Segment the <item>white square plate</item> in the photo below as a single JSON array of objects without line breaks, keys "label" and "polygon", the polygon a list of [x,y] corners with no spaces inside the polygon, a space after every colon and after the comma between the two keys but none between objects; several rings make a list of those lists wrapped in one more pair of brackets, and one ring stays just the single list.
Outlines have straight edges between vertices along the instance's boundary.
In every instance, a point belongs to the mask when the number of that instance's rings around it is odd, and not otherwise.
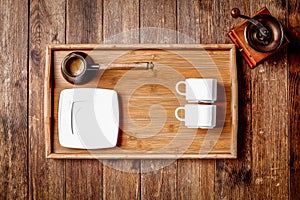
[{"label": "white square plate", "polygon": [[73,89],[66,89],[61,92],[59,102],[58,128],[59,136],[59,141],[62,146],[70,148],[89,149],[93,149],[108,148],[116,146],[119,128],[119,112],[118,97],[117,92],[113,90],[94,88],[75,88]]}]

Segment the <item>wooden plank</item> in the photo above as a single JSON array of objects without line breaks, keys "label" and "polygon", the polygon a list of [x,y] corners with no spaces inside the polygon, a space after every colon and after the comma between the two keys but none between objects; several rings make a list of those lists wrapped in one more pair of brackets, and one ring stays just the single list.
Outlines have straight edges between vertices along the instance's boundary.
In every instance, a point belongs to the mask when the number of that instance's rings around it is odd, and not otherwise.
[{"label": "wooden plank", "polygon": [[27,66],[28,50],[28,5],[22,5],[17,1],[1,1],[0,12],[0,24],[1,28],[0,35],[1,39],[0,46],[1,51],[0,58],[1,71],[0,76],[0,92],[1,96],[0,111],[0,144],[1,148],[0,153],[0,199],[29,199],[28,188],[28,164],[27,160],[28,154],[28,131],[27,126],[28,96],[27,92],[28,70]]},{"label": "wooden plank", "polygon": [[102,192],[103,188],[102,183],[102,163],[98,160],[67,160],[66,163],[66,175],[65,173],[66,178],[65,183],[66,181],[66,199],[102,199]]},{"label": "wooden plank", "polygon": [[[103,35],[104,43],[110,44],[119,43],[139,43],[139,32],[133,31],[139,27],[139,0],[115,0],[117,1],[104,0],[103,3]],[[108,160],[104,161],[103,172],[103,199],[140,199],[140,160]]]},{"label": "wooden plank", "polygon": [[[252,140],[252,174],[253,196],[254,199],[263,197],[267,199],[289,199],[289,142],[288,133],[289,129],[288,118],[288,75],[287,56],[286,51],[282,51],[264,62],[251,72],[252,81],[251,85],[252,89],[252,131],[253,135]],[[260,9],[262,5],[266,5],[272,15],[277,18],[285,25],[285,19],[287,12],[285,3],[281,1],[257,1],[251,6],[252,12]]]},{"label": "wooden plank", "polygon": [[[69,50],[70,52],[76,50],[81,49],[85,52],[90,53],[89,51],[96,50],[112,50],[112,49],[116,50],[116,45],[118,48],[118,50],[132,50],[133,47],[136,47],[136,50],[138,50],[142,52],[144,49],[148,51],[148,49],[153,50],[158,50],[162,47],[163,47],[162,51],[165,50],[172,50],[178,48],[178,49],[187,50],[193,49],[195,48],[201,50],[205,49],[206,50],[224,49],[224,51],[231,49],[233,44],[210,44],[212,43],[207,44],[203,43],[199,44],[191,44],[185,43],[185,45],[171,43],[173,44],[136,44],[138,43],[130,44],[121,43],[119,44],[111,43],[107,43],[102,45],[96,44],[49,44],[49,47],[53,50]],[[220,52],[218,52],[214,54],[220,54]],[[203,53],[205,56],[206,54]]]},{"label": "wooden plank", "polygon": [[214,194],[215,172],[215,160],[200,160],[194,159],[192,160],[178,160],[178,199],[214,199]]},{"label": "wooden plank", "polygon": [[104,39],[103,43],[110,44],[124,44],[135,43],[133,44],[139,43],[139,0],[128,1],[130,0],[118,0],[112,1],[104,0],[103,9],[104,10],[103,17],[103,39]]},{"label": "wooden plank", "polygon": [[[182,33],[187,35],[189,37],[179,37],[178,40],[179,43],[212,43],[214,35],[213,8],[213,2],[207,1],[182,1],[178,0],[177,3],[177,21],[178,31]],[[177,191],[178,195],[178,199],[213,199],[214,197],[215,160],[178,160],[178,187]]]},{"label": "wooden plank", "polygon": [[[168,1],[160,0],[156,1],[144,0],[140,0],[140,25],[141,29],[140,38],[141,43],[155,43],[153,44],[162,43],[176,43],[177,38],[176,29],[176,0],[166,0]],[[177,199],[177,160],[141,160],[141,188],[142,186],[141,195],[141,199]],[[152,27],[154,28],[147,28]]]},{"label": "wooden plank", "polygon": [[73,0],[71,1],[67,1],[66,14],[67,18],[66,19],[66,43],[85,44],[92,43],[97,44],[102,42],[103,35],[102,34],[102,17],[103,4],[102,0],[96,0],[98,1],[90,0],[81,1],[77,0]]},{"label": "wooden plank", "polygon": [[140,176],[140,160],[103,160],[103,199],[140,199],[140,192],[141,188],[140,181],[141,181]]},{"label": "wooden plank", "polygon": [[29,154],[28,156],[30,181],[29,186],[29,199],[46,199],[50,198],[55,199],[63,199],[65,195],[65,190],[64,161],[57,161],[46,159],[45,150],[45,139],[43,121],[43,90],[45,66],[46,45],[50,43],[64,43],[65,39],[65,1],[36,1],[34,0],[30,2],[29,53],[29,106]]},{"label": "wooden plank", "polygon": [[176,0],[169,0],[165,1],[159,0],[154,2],[150,0],[140,0],[140,28],[141,26],[140,35],[140,39],[141,43],[155,44],[164,43],[168,44],[173,44],[177,43],[176,22]]},{"label": "wooden plank", "polygon": [[177,167],[176,160],[142,160],[141,171],[141,192],[142,198],[149,199],[177,199]]},{"label": "wooden plank", "polygon": [[[93,44],[101,43],[102,37],[102,10],[103,4],[102,0],[94,1],[89,0],[87,1],[75,0],[73,1],[67,1],[66,10],[67,19],[66,24],[67,24],[66,31],[66,43],[74,43],[78,44],[83,43],[95,43]],[[102,179],[103,175],[102,170],[103,167],[101,162],[96,159],[94,160],[67,160],[66,163],[65,173],[66,175],[66,199],[102,199],[103,184]]]},{"label": "wooden plank", "polygon": [[287,18],[288,22],[287,26],[289,31],[291,41],[293,41],[288,50],[289,79],[289,85],[288,83],[289,91],[289,98],[288,105],[290,128],[289,127],[290,141],[290,186],[289,199],[300,199],[300,179],[299,181],[300,173],[300,136],[299,132],[300,128],[300,92],[300,70],[299,66],[300,60],[300,52],[299,48],[300,44],[300,28],[299,24],[300,18],[300,2],[295,0],[290,0],[287,5],[288,16]]},{"label": "wooden plank", "polygon": [[178,37],[178,42],[181,43],[212,44],[215,37],[214,33],[215,29],[214,22],[214,4],[215,3],[201,0],[186,1],[182,1],[178,0],[177,3],[177,26],[178,32],[187,36]]},{"label": "wooden plank", "polygon": [[[238,83],[239,87],[238,91],[239,101],[239,116],[238,133],[237,160],[216,160],[215,185],[215,198],[220,199],[250,199],[253,194],[252,189],[252,161],[251,157],[252,147],[251,120],[252,120],[251,111],[252,102],[251,89],[251,70],[240,54],[237,54],[237,63]],[[229,15],[232,8],[237,7],[240,9],[242,14],[251,15],[250,11],[251,1],[218,1],[220,2],[215,4],[214,13],[214,23],[217,28],[214,34],[214,42],[219,43],[233,43],[226,34],[233,27],[241,21],[241,19],[234,19]]]}]

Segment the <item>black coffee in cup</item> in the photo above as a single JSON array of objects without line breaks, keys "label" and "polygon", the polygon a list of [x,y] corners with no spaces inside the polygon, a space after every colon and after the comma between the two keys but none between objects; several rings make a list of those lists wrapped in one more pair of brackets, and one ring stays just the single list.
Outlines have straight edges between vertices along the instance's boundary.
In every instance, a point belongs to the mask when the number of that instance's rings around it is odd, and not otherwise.
[{"label": "black coffee in cup", "polygon": [[69,82],[73,84],[83,84],[87,82],[95,75],[96,71],[98,71],[100,65],[92,63],[92,59],[82,52],[73,52],[69,54],[63,59],[61,66],[61,71],[64,78]]},{"label": "black coffee in cup", "polygon": [[67,73],[72,76],[77,76],[81,74],[84,70],[84,62],[80,59],[82,58],[76,57],[71,57],[70,60],[69,58],[65,64],[65,68]]}]

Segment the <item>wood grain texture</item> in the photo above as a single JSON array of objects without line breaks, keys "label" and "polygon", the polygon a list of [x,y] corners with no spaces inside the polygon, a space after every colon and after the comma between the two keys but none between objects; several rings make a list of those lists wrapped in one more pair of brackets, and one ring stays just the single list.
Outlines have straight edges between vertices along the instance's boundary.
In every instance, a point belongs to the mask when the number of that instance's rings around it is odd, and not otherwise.
[{"label": "wood grain texture", "polygon": [[83,1],[75,0],[67,0],[66,15],[66,43],[84,44],[91,43],[101,43],[103,38],[102,31],[103,29],[102,25],[103,15],[103,4],[102,0],[87,0]]},{"label": "wood grain texture", "polygon": [[64,161],[57,161],[46,159],[45,154],[45,139],[43,121],[43,90],[45,61],[46,45],[50,43],[64,43],[65,39],[65,1],[36,1],[34,0],[30,2],[29,53],[29,106],[29,158],[29,173],[30,177],[29,190],[29,199],[63,199],[65,195],[65,177],[64,170],[65,165]]},{"label": "wood grain texture", "polygon": [[[83,43],[92,43],[96,44],[102,42],[102,12],[103,4],[102,0],[90,1],[73,0],[71,1],[67,1],[66,14],[67,15],[66,22],[67,25],[66,30],[66,43],[74,43],[78,44]],[[103,169],[102,162],[96,159],[94,160],[67,160],[65,169],[66,179],[66,199],[102,199],[103,185]]]},{"label": "wood grain texture", "polygon": [[[185,43],[208,44],[212,44],[215,38],[214,33],[214,6],[213,2],[209,1],[197,0],[189,1],[185,1],[177,0],[177,27],[179,34],[178,43]],[[183,33],[183,36],[179,35]]]},{"label": "wood grain texture", "polygon": [[[140,34],[140,39],[141,43],[152,43],[156,44],[163,43],[177,43],[176,24],[176,0],[169,0],[167,1],[159,0],[154,3],[148,0],[141,0],[140,3],[140,27],[142,28]],[[141,176],[141,188],[142,186],[141,195],[141,199],[177,199],[177,160],[141,160],[141,172],[144,172]]]},{"label": "wood grain texture", "polygon": [[[103,0],[103,37],[104,43],[110,44],[131,43],[139,43],[139,32],[134,30],[139,28],[139,0],[119,0],[113,1],[107,0]],[[103,199],[140,199],[140,160],[108,160],[104,161],[103,172]]]},{"label": "wood grain texture", "polygon": [[116,1],[103,0],[103,39],[104,39],[103,43],[110,44],[124,44],[128,43],[128,44],[132,43],[134,44],[139,43],[139,0],[114,0]]},{"label": "wood grain texture", "polygon": [[163,43],[172,44],[177,43],[176,22],[176,0],[169,0],[165,1],[161,0],[156,1],[148,0],[140,0],[140,26],[141,30],[140,31],[140,42],[143,43],[156,44]]},{"label": "wood grain texture", "polygon": [[65,182],[66,184],[66,199],[103,199],[102,193],[103,189],[102,178],[103,177],[102,172],[102,163],[97,160],[66,160],[66,170],[65,174],[66,178]]},{"label": "wood grain texture", "polygon": [[[255,69],[251,71],[252,103],[252,174],[253,198],[279,199],[278,198],[288,199],[289,195],[289,145],[288,132],[289,128],[288,111],[288,77],[287,56],[286,51],[282,51],[261,64]],[[268,8],[271,14],[275,17],[285,26],[286,6],[284,2],[278,1],[256,1],[251,7],[253,13],[264,5]]]},{"label": "wood grain texture", "polygon": [[140,167],[140,160],[103,160],[103,199],[141,199],[140,192],[141,188]]},{"label": "wood grain texture", "polygon": [[[177,26],[178,32],[187,35],[183,37],[178,36],[178,43],[212,43],[214,36],[214,26],[213,22],[214,18],[213,2],[207,1],[201,1],[196,0],[192,1],[183,1],[177,0]],[[178,174],[177,189],[178,199],[214,199],[215,180],[215,160],[198,160],[178,160]]]},{"label": "wood grain texture", "polygon": [[299,181],[300,173],[300,116],[300,77],[300,70],[299,66],[300,60],[300,25],[299,27],[300,19],[300,1],[293,0],[288,2],[287,8],[288,16],[287,18],[288,22],[287,26],[289,31],[289,35],[292,43],[289,47],[288,52],[289,76],[289,80],[288,84],[289,90],[289,99],[288,103],[289,115],[289,120],[290,124],[289,128],[290,156],[290,191],[289,195],[290,199],[300,199],[300,179]]},{"label": "wood grain texture", "polygon": [[[27,126],[28,108],[27,104],[28,100],[27,86],[28,76],[27,60],[28,56],[28,5],[21,5],[16,1],[1,1],[0,12],[0,24],[1,28],[0,33],[0,47],[1,51],[0,56],[0,66],[1,70],[0,77],[0,92],[1,96],[0,107],[0,145],[1,149],[0,154],[0,199],[28,199],[28,164],[27,160],[28,156],[28,131]],[[10,11],[14,8],[14,12]]]},{"label": "wood grain texture", "polygon": [[[251,104],[252,100],[251,87],[251,71],[248,65],[242,58],[241,54],[237,53],[237,69],[239,90],[238,88],[239,103],[238,146],[238,153],[237,160],[216,160],[215,197],[217,199],[250,199],[253,193],[251,185],[252,171],[252,154],[251,156],[252,149],[251,114]],[[250,10],[251,1],[219,1],[219,3],[214,4],[215,22],[215,26],[218,27],[214,36],[214,42],[232,43],[227,36],[227,32],[238,23],[242,20],[240,19],[235,19],[231,18],[230,13],[231,9],[235,7],[239,8],[244,15],[251,15]],[[222,32],[220,34],[220,30],[227,30]]]},{"label": "wood grain texture", "polygon": [[177,169],[176,160],[150,160],[146,161],[142,161],[141,172],[141,199],[177,199]]},{"label": "wood grain texture", "polygon": [[215,160],[200,160],[194,159],[192,160],[178,160],[178,187],[177,191],[178,195],[178,199],[214,199],[215,175]]}]

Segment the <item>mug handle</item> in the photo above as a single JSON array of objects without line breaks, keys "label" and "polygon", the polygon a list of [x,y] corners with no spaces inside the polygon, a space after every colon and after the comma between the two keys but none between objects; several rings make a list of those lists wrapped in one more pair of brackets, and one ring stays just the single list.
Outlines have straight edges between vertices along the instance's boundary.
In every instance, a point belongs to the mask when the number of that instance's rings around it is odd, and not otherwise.
[{"label": "mug handle", "polygon": [[184,118],[180,118],[178,115],[178,111],[180,110],[184,110],[186,108],[182,107],[178,107],[177,109],[176,107],[175,113],[175,117],[180,121],[185,121],[185,119]]},{"label": "mug handle", "polygon": [[179,94],[184,96],[187,94],[182,92],[179,90],[179,86],[182,84],[185,84],[186,86],[186,82],[184,81],[179,81],[176,85],[176,90],[178,94],[179,92]]},{"label": "mug handle", "polygon": [[87,64],[87,70],[99,70],[100,68],[99,64]]}]

